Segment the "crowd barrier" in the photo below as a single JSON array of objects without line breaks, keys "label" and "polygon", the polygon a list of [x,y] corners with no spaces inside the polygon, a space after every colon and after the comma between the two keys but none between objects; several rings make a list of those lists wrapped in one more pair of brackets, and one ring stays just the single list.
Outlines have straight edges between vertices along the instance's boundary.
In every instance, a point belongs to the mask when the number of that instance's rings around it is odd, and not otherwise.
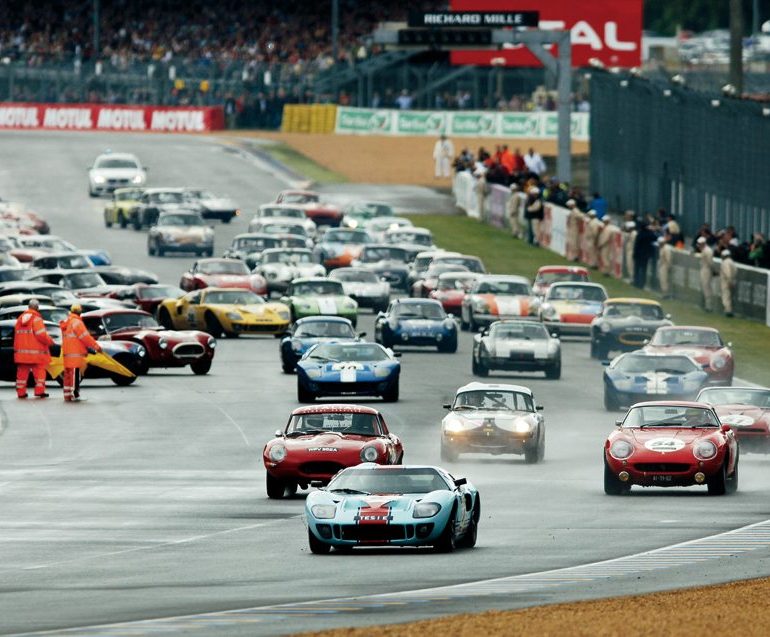
[{"label": "crowd barrier", "polygon": [[222,107],[180,107],[89,104],[7,103],[0,103],[0,129],[25,130],[46,130],[113,131],[189,133],[205,132],[224,129],[224,112]]},{"label": "crowd barrier", "polygon": [[[454,175],[453,188],[456,205],[469,215],[497,228],[510,230],[511,224],[508,214],[508,203],[511,196],[510,189],[497,184],[481,184],[468,172],[461,172]],[[758,320],[770,326],[770,271],[737,263],[738,274],[733,296],[734,314]],[[671,293],[675,298],[698,305],[704,303],[700,280],[700,258],[687,250],[675,249],[670,274]],[[544,218],[540,225],[538,241],[542,247],[562,256],[567,257],[567,220],[570,210],[548,202],[544,207]],[[612,236],[609,253],[609,272],[612,277],[630,279],[631,275],[625,262],[627,234],[619,232]],[[721,284],[719,274],[720,259],[715,257],[712,281],[712,298],[716,311],[722,311],[721,298]],[[586,225],[582,220],[578,223],[580,254],[579,262],[590,263],[589,252],[596,252],[587,240]],[[649,280],[654,281],[650,289],[657,290],[657,274],[654,269],[658,260],[652,260]]]},{"label": "crowd barrier", "polygon": [[[436,111],[360,108],[339,106],[336,110],[335,132],[339,134],[433,136],[444,134],[453,137],[481,137],[515,139],[556,139],[558,132],[557,112]],[[589,141],[589,113],[571,113],[571,139],[578,141]]]},{"label": "crowd barrier", "polygon": [[335,129],[337,106],[333,104],[286,104],[283,108],[283,113],[281,125],[281,131],[286,132],[311,133],[332,133]]}]

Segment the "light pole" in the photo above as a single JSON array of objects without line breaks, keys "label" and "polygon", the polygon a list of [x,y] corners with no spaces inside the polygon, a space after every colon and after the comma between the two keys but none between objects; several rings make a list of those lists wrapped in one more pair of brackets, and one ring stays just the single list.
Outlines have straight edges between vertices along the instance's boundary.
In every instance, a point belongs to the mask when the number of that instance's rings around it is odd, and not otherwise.
[{"label": "light pole", "polygon": [[338,48],[339,32],[339,0],[332,0],[331,5],[331,19],[332,49],[332,56],[336,65],[339,52]]}]

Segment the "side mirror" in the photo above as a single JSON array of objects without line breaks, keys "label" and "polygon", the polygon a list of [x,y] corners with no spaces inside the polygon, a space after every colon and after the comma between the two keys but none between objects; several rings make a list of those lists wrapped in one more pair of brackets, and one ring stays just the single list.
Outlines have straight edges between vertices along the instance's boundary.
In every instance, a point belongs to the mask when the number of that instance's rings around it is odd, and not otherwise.
[{"label": "side mirror", "polygon": [[723,433],[727,433],[731,431],[732,431],[732,429],[730,425],[726,424],[722,424],[721,426],[721,430]]},{"label": "side mirror", "polygon": [[445,403],[442,405],[443,409],[450,410],[452,406],[451,403]]},{"label": "side mirror", "polygon": [[710,367],[710,363],[708,362],[706,362],[701,365],[703,369],[708,369]]},{"label": "side mirror", "polygon": [[664,315],[664,318],[668,320],[671,320],[672,317],[671,314],[668,313]]},{"label": "side mirror", "polygon": [[643,345],[646,345],[650,343],[650,339],[643,339]]},{"label": "side mirror", "polygon": [[623,421],[624,420],[619,419],[617,420],[615,420],[615,425],[616,427],[620,427],[622,425]]},{"label": "side mirror", "polygon": [[603,359],[605,360],[601,360],[601,364],[604,366],[609,366],[611,362],[609,359]]},{"label": "side mirror", "polygon": [[377,313],[376,318],[383,318],[386,316],[385,312],[380,311],[380,312]]},{"label": "side mirror", "polygon": [[279,300],[280,302],[285,303],[285,304],[290,302],[290,298],[287,296],[281,296]]},{"label": "side mirror", "polygon": [[283,432],[280,430],[276,430],[274,435],[276,436],[274,437],[281,437],[283,436]]},{"label": "side mirror", "polygon": [[537,410],[535,411],[542,411],[544,410],[544,406],[542,405],[536,405],[535,409]]},{"label": "side mirror", "polygon": [[367,333],[368,332],[359,332],[358,334],[358,338],[362,338],[366,337]]},{"label": "side mirror", "polygon": [[393,352],[393,356],[396,358],[400,358],[402,357],[402,353],[400,352]]},{"label": "side mirror", "polygon": [[550,334],[551,337],[555,339],[559,339],[560,337],[558,332],[554,332]]},{"label": "side mirror", "polygon": [[459,479],[455,479],[454,483],[457,488],[461,487],[467,484],[467,479],[465,478],[457,478]]}]

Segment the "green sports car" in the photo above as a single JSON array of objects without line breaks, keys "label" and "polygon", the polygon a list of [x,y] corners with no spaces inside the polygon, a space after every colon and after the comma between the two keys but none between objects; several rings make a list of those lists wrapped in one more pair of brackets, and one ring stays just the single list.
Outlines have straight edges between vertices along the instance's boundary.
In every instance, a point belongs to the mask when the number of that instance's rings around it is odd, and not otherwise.
[{"label": "green sports car", "polygon": [[356,301],[345,295],[341,281],[320,277],[294,279],[289,286],[285,295],[280,301],[290,306],[292,322],[309,316],[326,315],[339,316],[349,319],[355,328],[357,322],[358,306]]}]

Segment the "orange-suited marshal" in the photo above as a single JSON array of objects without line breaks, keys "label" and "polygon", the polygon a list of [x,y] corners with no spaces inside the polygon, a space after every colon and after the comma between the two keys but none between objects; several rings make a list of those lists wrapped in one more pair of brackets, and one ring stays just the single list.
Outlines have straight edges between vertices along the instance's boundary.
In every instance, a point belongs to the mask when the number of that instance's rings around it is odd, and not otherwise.
[{"label": "orange-suited marshal", "polygon": [[80,304],[74,304],[66,320],[60,322],[62,333],[62,359],[64,370],[63,388],[65,401],[71,401],[79,399],[79,389],[80,379],[87,366],[86,361],[86,354],[101,351],[100,345],[88,332],[80,316],[82,310]]},{"label": "orange-suited marshal", "polygon": [[14,335],[14,361],[17,367],[16,384],[17,397],[22,398],[27,398],[27,386],[29,374],[32,373],[35,383],[34,395],[46,399],[46,367],[50,361],[49,347],[54,343],[47,331],[42,317],[38,310],[39,304],[36,298],[29,301],[28,309],[21,314],[16,321]]}]

